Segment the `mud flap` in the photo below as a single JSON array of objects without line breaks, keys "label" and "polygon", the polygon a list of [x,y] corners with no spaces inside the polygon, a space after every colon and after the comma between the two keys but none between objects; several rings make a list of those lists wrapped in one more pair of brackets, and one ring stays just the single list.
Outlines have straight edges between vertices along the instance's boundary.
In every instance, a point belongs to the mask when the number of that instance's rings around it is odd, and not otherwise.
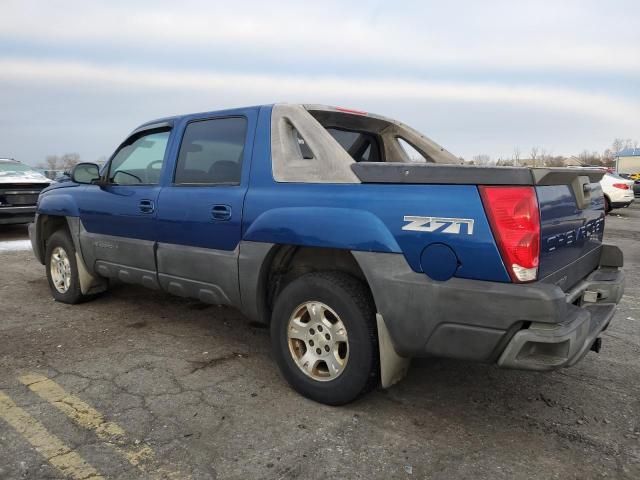
[{"label": "mud flap", "polygon": [[399,356],[396,352],[391,340],[390,336],[383,318],[380,314],[376,314],[380,359],[381,377],[381,384],[383,388],[388,388],[402,379],[407,374],[411,359]]}]

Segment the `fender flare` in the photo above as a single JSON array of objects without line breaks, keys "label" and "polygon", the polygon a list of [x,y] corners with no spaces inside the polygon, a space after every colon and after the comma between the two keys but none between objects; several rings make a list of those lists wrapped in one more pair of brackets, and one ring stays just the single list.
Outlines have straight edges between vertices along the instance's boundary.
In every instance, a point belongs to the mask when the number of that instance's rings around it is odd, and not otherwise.
[{"label": "fender flare", "polygon": [[62,217],[79,217],[79,209],[73,197],[68,194],[63,194],[56,192],[56,195],[42,195],[39,200],[38,207],[38,214]]},{"label": "fender flare", "polygon": [[[402,253],[394,236],[380,218],[368,211],[348,208],[322,207],[286,207],[269,210],[259,215],[246,230],[243,240],[257,242],[350,250],[370,251],[390,253]],[[331,231],[339,232],[339,235],[327,235]]]}]

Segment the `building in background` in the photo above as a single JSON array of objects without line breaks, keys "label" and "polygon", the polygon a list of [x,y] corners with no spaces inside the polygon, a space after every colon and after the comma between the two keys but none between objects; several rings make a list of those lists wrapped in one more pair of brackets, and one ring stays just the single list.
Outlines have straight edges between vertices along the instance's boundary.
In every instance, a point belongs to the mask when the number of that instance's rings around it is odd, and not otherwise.
[{"label": "building in background", "polygon": [[622,150],[615,155],[616,165],[616,170],[618,173],[629,174],[633,174],[640,173],[640,148],[627,148]]}]

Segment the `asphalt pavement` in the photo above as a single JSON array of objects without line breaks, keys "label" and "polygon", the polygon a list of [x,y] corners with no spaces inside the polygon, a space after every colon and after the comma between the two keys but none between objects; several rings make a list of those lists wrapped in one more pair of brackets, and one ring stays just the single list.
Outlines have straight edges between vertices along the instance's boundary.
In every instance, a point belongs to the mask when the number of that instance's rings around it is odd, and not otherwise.
[{"label": "asphalt pavement", "polygon": [[626,293],[611,327],[603,335],[603,351],[589,354],[578,366],[550,373],[501,370],[494,366],[439,359],[415,359],[406,380],[388,390],[379,390],[350,405],[338,408],[323,406],[300,397],[282,380],[270,355],[268,330],[250,324],[237,312],[122,284],[88,303],[71,306],[52,301],[43,268],[28,249],[25,227],[0,227],[0,479],[83,478],[133,479],[138,478],[248,479],[336,478],[531,479],[640,478],[640,261],[640,204],[627,209],[615,211],[607,220],[605,240],[621,247],[625,255]]}]

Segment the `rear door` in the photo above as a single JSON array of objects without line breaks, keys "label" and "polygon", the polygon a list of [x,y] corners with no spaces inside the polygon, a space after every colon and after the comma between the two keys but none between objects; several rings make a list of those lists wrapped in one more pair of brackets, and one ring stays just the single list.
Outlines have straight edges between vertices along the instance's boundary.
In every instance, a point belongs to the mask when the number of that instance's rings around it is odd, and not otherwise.
[{"label": "rear door", "polygon": [[170,184],[162,189],[158,201],[157,223],[158,233],[157,258],[158,278],[162,287],[173,294],[197,298],[208,303],[223,304],[239,304],[238,272],[238,256],[241,233],[243,203],[247,188],[256,113],[251,110],[231,115],[190,119],[183,127],[183,132]]},{"label": "rear door", "polygon": [[165,161],[169,139],[171,133],[168,125],[136,132],[121,145],[108,164],[106,174],[110,182],[106,186],[90,185],[82,188],[78,201],[83,229],[80,236],[83,255],[99,274],[128,282],[139,283],[152,288],[157,286],[154,251],[156,228],[155,221],[161,174]]}]

